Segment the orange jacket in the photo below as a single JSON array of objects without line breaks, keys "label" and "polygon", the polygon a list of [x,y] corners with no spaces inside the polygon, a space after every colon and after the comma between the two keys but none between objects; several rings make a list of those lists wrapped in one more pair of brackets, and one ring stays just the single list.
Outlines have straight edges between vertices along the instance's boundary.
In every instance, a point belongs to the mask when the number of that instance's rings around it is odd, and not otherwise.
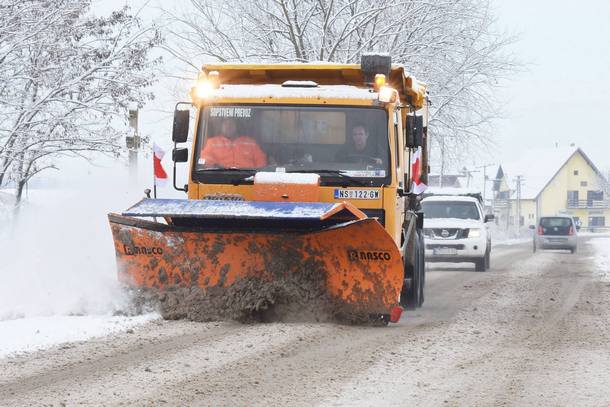
[{"label": "orange jacket", "polygon": [[217,166],[225,168],[259,168],[267,165],[267,158],[265,154],[254,139],[248,136],[240,136],[233,140],[225,136],[219,135],[207,139],[204,147],[201,152],[201,158],[205,160],[205,167],[213,167]]}]

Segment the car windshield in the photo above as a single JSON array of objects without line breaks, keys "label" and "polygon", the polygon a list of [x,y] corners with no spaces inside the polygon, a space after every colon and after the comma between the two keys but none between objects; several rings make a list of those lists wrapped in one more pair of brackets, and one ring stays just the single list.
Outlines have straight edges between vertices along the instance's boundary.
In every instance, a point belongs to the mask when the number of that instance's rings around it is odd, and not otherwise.
[{"label": "car windshield", "polygon": [[566,227],[571,226],[571,221],[569,218],[559,217],[549,217],[545,218],[541,218],[540,222],[541,226],[546,227],[544,228],[557,227]]},{"label": "car windshield", "polygon": [[228,171],[235,172],[261,171],[282,172],[319,172],[324,175],[363,178],[384,179],[390,175],[389,166],[390,155],[388,142],[387,113],[382,108],[285,106],[263,105],[207,106],[202,113],[194,169],[195,173],[218,172]]},{"label": "car windshield", "polygon": [[424,201],[421,203],[424,213],[424,218],[445,218],[470,219],[479,220],[480,218],[479,212],[475,203],[473,202],[437,201]]}]

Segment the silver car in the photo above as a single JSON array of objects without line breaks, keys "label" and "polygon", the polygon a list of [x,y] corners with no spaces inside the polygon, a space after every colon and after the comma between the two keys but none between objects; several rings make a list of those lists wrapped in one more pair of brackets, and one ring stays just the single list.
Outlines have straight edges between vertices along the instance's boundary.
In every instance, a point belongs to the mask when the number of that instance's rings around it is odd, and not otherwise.
[{"label": "silver car", "polygon": [[568,250],[572,253],[576,252],[577,248],[577,226],[571,216],[563,215],[541,217],[536,226],[530,226],[530,228],[535,229],[533,240],[533,250],[535,253],[537,249],[559,249]]}]

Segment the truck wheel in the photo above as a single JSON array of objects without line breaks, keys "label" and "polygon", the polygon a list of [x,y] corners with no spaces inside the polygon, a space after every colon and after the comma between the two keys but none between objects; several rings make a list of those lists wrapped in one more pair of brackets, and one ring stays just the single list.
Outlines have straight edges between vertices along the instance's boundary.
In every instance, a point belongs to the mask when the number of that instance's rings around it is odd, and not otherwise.
[{"label": "truck wheel", "polygon": [[485,256],[474,260],[476,261],[475,262],[475,271],[482,272],[486,271],[485,270],[485,266],[486,260]]},{"label": "truck wheel", "polygon": [[490,249],[488,249],[485,255],[485,270],[489,270],[490,268]]},{"label": "truck wheel", "polygon": [[414,241],[414,251],[415,255],[414,261],[414,265],[411,265],[406,259],[404,266],[405,276],[411,278],[411,286],[407,289],[403,289],[401,293],[400,304],[406,308],[412,310],[420,306],[423,303],[422,292],[423,294],[421,264],[422,264],[420,239],[416,238]]},{"label": "truck wheel", "polygon": [[420,230],[417,232],[420,244],[420,252],[419,250],[420,256],[420,288],[419,303],[418,307],[422,306],[424,302],[424,295],[426,266],[425,261],[425,244],[423,235]]}]

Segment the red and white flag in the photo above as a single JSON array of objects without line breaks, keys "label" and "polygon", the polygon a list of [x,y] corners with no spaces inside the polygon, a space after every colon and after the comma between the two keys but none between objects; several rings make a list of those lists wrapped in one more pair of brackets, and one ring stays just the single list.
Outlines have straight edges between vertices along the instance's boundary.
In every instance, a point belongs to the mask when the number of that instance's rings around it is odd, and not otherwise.
[{"label": "red and white flag", "polygon": [[421,194],[427,189],[427,185],[421,181],[422,167],[422,158],[421,160],[422,150],[419,146],[413,155],[412,154],[411,161],[412,189],[412,192],[416,194]]},{"label": "red and white flag", "polygon": [[153,157],[154,175],[154,179],[155,185],[164,186],[168,178],[168,176],[161,163],[161,161],[165,155],[165,151],[159,147],[156,143],[153,143]]}]

